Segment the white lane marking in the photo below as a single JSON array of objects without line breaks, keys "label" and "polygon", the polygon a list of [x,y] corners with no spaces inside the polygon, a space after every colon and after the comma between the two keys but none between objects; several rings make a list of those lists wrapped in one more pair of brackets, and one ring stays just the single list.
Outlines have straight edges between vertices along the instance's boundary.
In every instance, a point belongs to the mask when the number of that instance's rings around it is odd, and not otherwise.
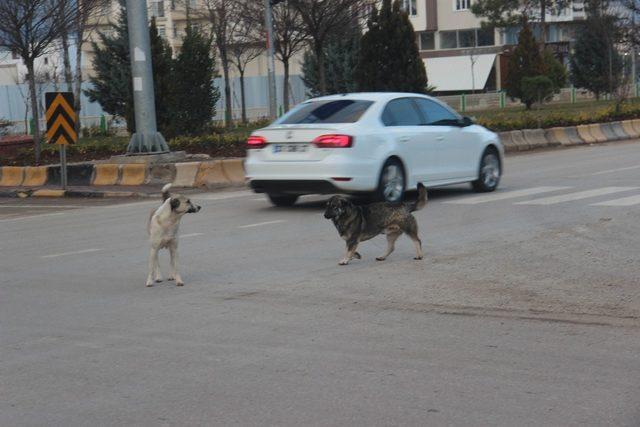
[{"label": "white lane marking", "polygon": [[621,172],[624,171],[636,169],[640,168],[640,165],[636,165],[634,166],[626,167],[613,169],[605,170],[587,174],[570,176],[567,178],[577,178],[591,176],[596,176],[611,173]]},{"label": "white lane marking", "polygon": [[285,220],[277,220],[273,221],[270,221],[258,223],[239,226],[237,227],[242,229],[245,228],[249,228],[272,224],[281,223],[285,222]]},{"label": "white lane marking", "polygon": [[612,200],[607,201],[593,204],[590,206],[631,206],[635,205],[640,204],[640,195],[631,196]]},{"label": "white lane marking", "polygon": [[64,215],[67,213],[63,212],[57,212],[55,213],[51,213],[35,215],[32,215],[20,217],[1,219],[0,222],[6,222],[23,220],[33,218],[39,218],[43,217],[54,216]]},{"label": "white lane marking", "polygon": [[197,201],[203,200],[210,201],[223,200],[235,198],[241,198],[251,196],[255,194],[255,193],[248,191],[244,191],[240,192],[220,193],[206,195],[201,195],[195,194],[191,197]]},{"label": "white lane marking", "polygon": [[205,233],[191,233],[189,234],[179,235],[179,238],[185,238],[192,237],[201,236]]},{"label": "white lane marking", "polygon": [[572,187],[560,186],[544,186],[540,187],[536,187],[527,189],[510,191],[471,197],[460,200],[446,201],[447,204],[468,204],[470,205],[496,201],[527,196],[549,192],[569,189]]},{"label": "white lane marking", "polygon": [[516,205],[548,205],[565,202],[579,200],[594,197],[637,189],[639,187],[606,187],[597,189],[578,192],[571,193],[563,195],[555,196],[514,203]]},{"label": "white lane marking", "polygon": [[74,209],[83,208],[87,206],[75,205],[16,205],[0,204],[0,208],[27,208],[32,209],[30,208],[43,209]]},{"label": "white lane marking", "polygon": [[41,256],[41,258],[55,258],[64,256],[75,255],[97,252],[102,250],[103,249],[94,248],[90,249],[82,250],[78,251],[66,252],[62,253],[52,254]]}]

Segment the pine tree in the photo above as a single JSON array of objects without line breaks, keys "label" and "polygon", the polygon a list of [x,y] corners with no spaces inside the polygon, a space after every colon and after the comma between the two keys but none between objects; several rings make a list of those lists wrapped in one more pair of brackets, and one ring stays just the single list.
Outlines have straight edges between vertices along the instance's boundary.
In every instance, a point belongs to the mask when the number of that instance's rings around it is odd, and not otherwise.
[{"label": "pine tree", "polygon": [[395,91],[424,93],[428,91],[426,70],[423,61],[420,56],[413,27],[407,15],[401,8],[400,1],[383,0],[380,10],[374,9],[368,23],[368,30],[362,37],[359,59],[355,74],[358,87],[360,91]]},{"label": "pine tree", "polygon": [[174,134],[196,135],[204,132],[215,114],[215,105],[220,97],[219,90],[214,86],[213,81],[216,75],[215,68],[215,58],[212,57],[211,40],[207,38],[198,31],[188,21],[183,40],[182,47],[175,61],[174,68],[175,81],[174,85],[173,130]]},{"label": "pine tree", "polygon": [[156,24],[155,18],[152,18],[150,28],[150,43],[153,71],[153,75],[155,98],[156,115],[158,130],[167,138],[175,136],[171,134],[172,108],[172,87],[177,76],[173,76],[173,65],[172,50],[167,40],[159,35]]},{"label": "pine tree", "polygon": [[529,91],[523,91],[522,86],[523,79],[529,77],[535,77],[544,74],[544,65],[539,47],[532,33],[531,28],[527,20],[523,19],[522,24],[522,28],[519,34],[518,44],[509,59],[508,66],[508,70],[505,85],[506,91],[508,96],[519,99],[529,110],[535,101],[535,97],[531,97]]},{"label": "pine tree", "polygon": [[112,115],[121,117],[126,120],[128,132],[135,132],[132,82],[130,64],[127,18],[125,0],[119,0],[120,6],[120,11],[118,20],[115,24],[111,24],[109,33],[99,33],[100,44],[93,42],[92,44],[95,55],[93,59],[93,67],[96,74],[89,79],[93,89],[88,89],[84,91],[91,102],[98,102],[104,111]]},{"label": "pine tree", "polygon": [[611,16],[603,15],[591,15],[586,20],[576,40],[573,54],[570,59],[571,67],[571,81],[577,87],[589,90],[598,98],[604,93],[612,93],[619,86],[624,62],[614,46],[617,38],[614,20]]},{"label": "pine tree", "polygon": [[542,53],[542,60],[543,62],[545,75],[550,79],[553,85],[553,90],[555,93],[559,93],[560,89],[565,88],[567,81],[567,69],[556,57],[550,49],[544,49]]},{"label": "pine tree", "polygon": [[[354,72],[357,62],[360,45],[361,34],[358,28],[354,27],[353,29],[347,30],[345,34],[336,35],[329,40],[325,47],[324,62],[327,89],[326,94],[345,93],[356,91]],[[304,55],[302,66],[303,76],[303,80],[311,96],[319,96],[321,93],[318,73],[317,68],[317,62],[315,55],[312,51],[307,51]]]}]

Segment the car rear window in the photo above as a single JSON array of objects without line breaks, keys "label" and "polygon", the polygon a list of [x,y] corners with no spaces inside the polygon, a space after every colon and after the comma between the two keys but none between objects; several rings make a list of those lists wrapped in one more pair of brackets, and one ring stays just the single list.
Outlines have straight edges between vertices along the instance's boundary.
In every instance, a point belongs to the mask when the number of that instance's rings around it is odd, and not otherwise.
[{"label": "car rear window", "polygon": [[278,124],[298,124],[323,123],[327,124],[336,123],[356,123],[364,113],[373,103],[373,101],[355,100],[343,99],[345,100],[317,101],[304,103],[280,120]]}]

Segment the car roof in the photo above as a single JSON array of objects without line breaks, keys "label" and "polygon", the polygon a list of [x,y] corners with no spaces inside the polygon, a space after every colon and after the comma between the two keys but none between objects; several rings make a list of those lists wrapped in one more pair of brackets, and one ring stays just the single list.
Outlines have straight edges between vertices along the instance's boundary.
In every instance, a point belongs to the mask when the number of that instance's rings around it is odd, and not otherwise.
[{"label": "car roof", "polygon": [[317,101],[326,101],[337,100],[346,98],[354,100],[385,101],[388,101],[399,97],[416,96],[434,99],[426,95],[417,93],[397,92],[357,92],[355,93],[347,93],[331,95],[309,99],[304,102]]}]

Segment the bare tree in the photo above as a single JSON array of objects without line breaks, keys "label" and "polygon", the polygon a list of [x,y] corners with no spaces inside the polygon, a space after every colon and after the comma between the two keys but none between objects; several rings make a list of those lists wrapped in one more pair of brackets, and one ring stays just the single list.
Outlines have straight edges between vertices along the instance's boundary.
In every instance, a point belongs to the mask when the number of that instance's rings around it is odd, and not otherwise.
[{"label": "bare tree", "polygon": [[326,79],[324,65],[324,50],[326,42],[329,36],[340,32],[349,26],[360,25],[372,1],[368,0],[289,0],[289,4],[297,10],[300,15],[304,31],[310,39],[313,50],[317,60],[317,70],[319,78],[320,91],[324,94],[326,90]]},{"label": "bare tree", "polygon": [[234,42],[229,45],[229,59],[234,64],[238,71],[240,79],[241,97],[241,111],[242,123],[247,123],[245,85],[244,77],[247,65],[252,61],[261,55],[264,50],[264,46],[258,42],[259,36],[253,22],[245,12],[238,15],[239,21],[235,32],[232,37]]},{"label": "bare tree", "polygon": [[0,47],[4,47],[20,56],[28,71],[28,79],[31,102],[31,107],[36,125],[34,131],[35,161],[38,165],[40,161],[40,152],[41,134],[38,124],[39,114],[34,65],[36,59],[53,50],[64,29],[69,28],[73,18],[72,7],[65,8],[61,11],[56,2],[51,0],[1,0],[0,5]]},{"label": "bare tree", "polygon": [[74,110],[78,119],[76,123],[76,132],[79,132],[81,128],[80,118],[82,86],[83,81],[82,64],[83,47],[90,39],[93,32],[101,22],[101,19],[108,19],[108,11],[111,6],[111,0],[75,0],[76,7],[71,11],[73,16],[71,25],[72,35],[75,41],[76,48],[75,53],[75,74],[73,78]]},{"label": "bare tree", "polygon": [[[284,71],[283,90],[284,110],[288,112],[289,106],[289,100],[290,60],[307,46],[309,39],[303,27],[300,11],[292,6],[288,0],[273,6],[273,22],[274,50],[276,58],[283,64]],[[260,29],[259,34],[259,42],[265,43],[265,36],[266,32],[264,18],[264,10],[262,2],[246,2],[247,11],[244,16],[252,20],[252,25]]]},{"label": "bare tree", "polygon": [[218,56],[223,70],[225,103],[225,122],[228,126],[232,121],[232,100],[231,95],[230,72],[231,62],[229,48],[233,44],[239,21],[238,17],[239,5],[237,0],[202,0],[204,7],[193,11],[194,16],[206,19],[208,21],[215,45],[218,51]]}]

